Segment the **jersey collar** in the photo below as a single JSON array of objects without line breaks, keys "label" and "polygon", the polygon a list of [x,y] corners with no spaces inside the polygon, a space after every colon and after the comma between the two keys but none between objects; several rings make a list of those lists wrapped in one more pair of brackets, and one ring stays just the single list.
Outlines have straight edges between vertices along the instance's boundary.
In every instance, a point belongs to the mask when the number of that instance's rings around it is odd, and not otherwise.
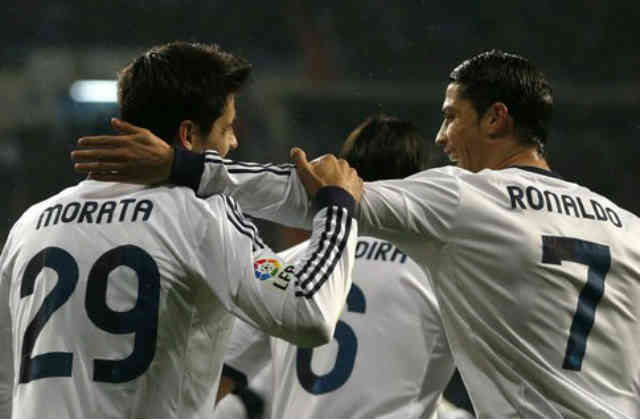
[{"label": "jersey collar", "polygon": [[559,179],[563,179],[560,175],[554,172],[537,167],[531,166],[523,166],[516,165],[508,167],[510,168],[514,168],[531,172]]}]

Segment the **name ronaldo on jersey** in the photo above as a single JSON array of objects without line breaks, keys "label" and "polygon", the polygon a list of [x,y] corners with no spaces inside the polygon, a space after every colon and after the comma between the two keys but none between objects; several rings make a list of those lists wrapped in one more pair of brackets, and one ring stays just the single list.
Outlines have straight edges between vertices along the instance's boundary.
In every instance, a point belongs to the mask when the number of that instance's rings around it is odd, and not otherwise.
[{"label": "name ronaldo on jersey", "polygon": [[620,218],[614,210],[592,199],[585,203],[580,197],[561,194],[559,195],[553,192],[546,190],[542,191],[533,186],[524,187],[516,185],[510,185],[506,187],[510,200],[510,206],[512,210],[518,208],[524,210],[530,209],[537,210],[544,210],[575,217],[600,221],[609,222],[619,228],[623,226]]}]

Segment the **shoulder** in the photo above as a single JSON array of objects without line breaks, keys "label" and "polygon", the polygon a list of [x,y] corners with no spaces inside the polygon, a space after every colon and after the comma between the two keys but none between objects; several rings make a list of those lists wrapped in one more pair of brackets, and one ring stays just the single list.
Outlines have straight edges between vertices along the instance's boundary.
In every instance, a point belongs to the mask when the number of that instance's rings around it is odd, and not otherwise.
[{"label": "shoulder", "polygon": [[67,197],[73,196],[78,186],[76,186],[66,188],[59,192],[45,199],[30,206],[18,219],[13,226],[12,231],[18,231],[26,225],[31,225],[46,209],[55,205],[62,200]]},{"label": "shoulder", "polygon": [[414,174],[406,178],[406,180],[425,181],[425,180],[438,181],[436,180],[445,181],[453,181],[462,176],[472,173],[468,171],[460,168],[456,166],[449,165],[425,170]]},{"label": "shoulder", "polygon": [[[157,202],[161,205],[166,206],[166,211],[174,211],[187,218],[189,218],[195,223],[199,222],[199,218],[208,215],[214,215],[223,214],[225,207],[229,205],[231,198],[218,194],[207,197],[198,197],[192,189],[187,187],[170,185],[163,185],[149,188],[144,191],[141,196]],[[207,220],[205,218],[200,220]]]},{"label": "shoulder", "polygon": [[[368,236],[360,236],[357,243],[355,255],[356,259],[356,268],[360,271],[366,272],[365,278],[370,278],[389,277],[402,278],[412,284],[411,286],[431,289],[429,276],[418,264],[399,248],[394,244],[388,241]],[[358,268],[358,264],[363,266]]]}]

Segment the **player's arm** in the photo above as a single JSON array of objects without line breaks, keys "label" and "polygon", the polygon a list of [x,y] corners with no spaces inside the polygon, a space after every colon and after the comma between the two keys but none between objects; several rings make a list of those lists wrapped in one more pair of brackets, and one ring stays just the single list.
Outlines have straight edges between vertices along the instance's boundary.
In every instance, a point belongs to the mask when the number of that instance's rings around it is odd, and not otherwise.
[{"label": "player's arm", "polygon": [[3,342],[3,346],[0,352],[0,417],[11,417],[14,379],[13,356],[13,348],[11,332],[11,318],[9,308],[10,276],[8,267],[6,263],[9,241],[7,241],[0,257],[0,342]]},{"label": "player's arm", "polygon": [[[302,150],[294,149],[292,155],[298,170],[265,164],[232,162],[219,158],[212,152],[201,155],[180,149],[174,150],[150,131],[117,121],[114,127],[126,133],[120,136],[102,136],[81,138],[78,145],[89,148],[74,151],[75,169],[82,173],[91,173],[95,179],[143,183],[164,181],[169,178],[172,183],[191,187],[201,196],[222,192],[233,195],[249,215],[288,225],[309,228],[310,212],[307,194],[313,197],[320,186],[323,174],[335,164],[335,158],[330,154],[309,164]],[[429,170],[402,180],[390,180],[368,183],[360,206],[359,223],[362,232],[393,241],[405,248],[407,244],[398,242],[399,238],[407,239],[407,233],[444,241],[445,231],[451,228],[459,202],[458,185],[455,177],[439,171]],[[108,172],[114,169],[118,174]]]},{"label": "player's arm", "polygon": [[293,164],[263,164],[235,161],[222,158],[212,149],[201,155],[181,148],[171,147],[148,130],[114,119],[113,124],[122,134],[80,138],[78,142],[78,149],[72,152],[75,170],[80,173],[91,174],[92,178],[98,180],[149,184],[167,182],[190,187],[201,197],[208,197],[218,193],[228,194],[238,201],[247,214],[291,226],[309,229],[313,214],[308,195],[299,180]]},{"label": "player's arm", "polygon": [[301,256],[293,258],[281,258],[263,243],[252,223],[244,217],[232,198],[216,196],[209,201],[218,208],[214,212],[225,211],[230,222],[222,225],[224,240],[222,247],[218,237],[220,233],[207,234],[199,247],[202,263],[200,273],[206,280],[206,273],[221,268],[217,266],[208,266],[210,254],[224,251],[225,276],[229,281],[210,283],[229,310],[255,327],[299,346],[317,346],[330,341],[350,287],[357,233],[357,224],[353,217],[354,199],[341,188],[325,187],[318,192],[316,200],[319,209],[314,217],[312,235]]}]

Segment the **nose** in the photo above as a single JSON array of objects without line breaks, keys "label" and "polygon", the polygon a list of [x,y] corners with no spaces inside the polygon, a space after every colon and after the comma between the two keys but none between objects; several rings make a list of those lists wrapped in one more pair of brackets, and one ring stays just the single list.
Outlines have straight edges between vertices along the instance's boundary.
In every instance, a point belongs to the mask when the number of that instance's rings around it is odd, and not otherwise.
[{"label": "nose", "polygon": [[439,130],[436,135],[434,143],[439,146],[443,147],[446,142],[445,130],[444,121],[443,122]]},{"label": "nose", "polygon": [[229,144],[229,148],[232,150],[235,150],[238,146],[238,142],[235,134],[232,134],[231,137]]}]

